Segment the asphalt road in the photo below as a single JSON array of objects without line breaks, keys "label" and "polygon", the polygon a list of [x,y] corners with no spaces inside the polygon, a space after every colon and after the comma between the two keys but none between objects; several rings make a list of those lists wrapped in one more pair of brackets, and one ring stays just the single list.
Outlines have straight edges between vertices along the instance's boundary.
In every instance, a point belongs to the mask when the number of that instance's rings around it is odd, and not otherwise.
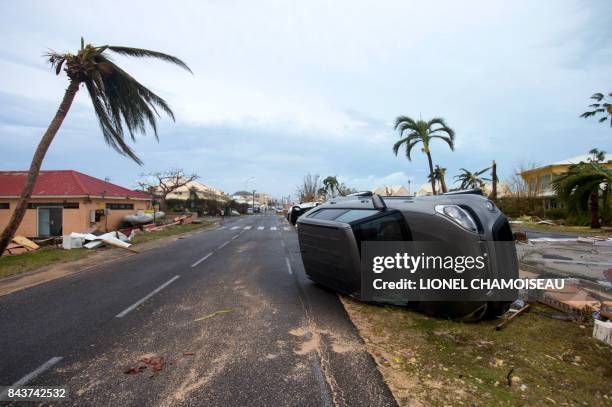
[{"label": "asphalt road", "polygon": [[[0,385],[28,382],[30,386],[67,386],[70,392],[69,405],[235,406],[240,405],[283,406],[379,406],[396,405],[393,398],[336,295],[310,282],[304,275],[296,233],[281,217],[271,213],[228,220],[215,229],[201,232],[154,250],[138,254],[70,276],[0,297]],[[162,356],[166,363],[155,375],[150,366],[138,374],[125,374],[127,368],[139,366],[139,360],[149,356]]]}]

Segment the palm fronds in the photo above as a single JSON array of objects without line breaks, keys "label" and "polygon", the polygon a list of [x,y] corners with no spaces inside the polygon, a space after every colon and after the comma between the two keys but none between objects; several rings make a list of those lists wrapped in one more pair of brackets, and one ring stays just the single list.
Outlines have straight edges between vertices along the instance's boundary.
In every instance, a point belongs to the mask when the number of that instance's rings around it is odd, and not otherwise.
[{"label": "palm fronds", "polygon": [[108,52],[134,57],[146,57],[159,59],[179,66],[187,71],[192,72],[184,62],[176,57],[160,52],[143,49],[118,46],[95,46],[87,44],[81,38],[81,48],[76,55],[51,52],[47,54],[49,60],[57,75],[64,68],[71,81],[85,84],[106,143],[120,153],[129,157],[139,164],[143,164],[124,140],[124,127],[134,141],[137,133],[145,134],[148,124],[151,128],[158,139],[157,122],[160,110],[175,120],[173,112],[165,100],[140,83],[128,73],[122,69],[108,56]]},{"label": "palm fronds", "polygon": [[580,117],[585,118],[589,118],[598,115],[604,115],[597,120],[602,123],[610,119],[610,125],[612,128],[612,91],[607,96],[602,93],[596,93],[591,96],[591,99],[595,100],[597,103],[590,104],[588,107],[592,109],[581,114]]}]

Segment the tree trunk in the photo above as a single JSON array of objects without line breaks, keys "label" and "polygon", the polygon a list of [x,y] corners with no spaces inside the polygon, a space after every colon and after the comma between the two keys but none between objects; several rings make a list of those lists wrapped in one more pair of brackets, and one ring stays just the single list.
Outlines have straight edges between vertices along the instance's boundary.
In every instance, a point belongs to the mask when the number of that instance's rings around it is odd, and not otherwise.
[{"label": "tree trunk", "polygon": [[436,195],[435,181],[433,171],[433,165],[431,155],[429,151],[426,153],[427,155],[429,165],[431,181],[432,190],[432,194],[435,195]]},{"label": "tree trunk", "polygon": [[494,202],[497,198],[497,178],[496,163],[497,162],[493,161],[492,166],[492,191],[491,198]]},{"label": "tree trunk", "polygon": [[443,173],[441,174],[440,175],[440,186],[443,194],[448,192],[446,183],[445,182],[445,177]]},{"label": "tree trunk", "polygon": [[65,94],[56,114],[42,138],[34,154],[29,170],[27,178],[22,190],[15,209],[8,224],[5,228],[0,238],[0,256],[2,255],[9,244],[12,240],[25,214],[27,207],[27,203],[30,198],[44,158],[47,151],[50,145],[58,131],[73,101],[79,86],[78,82],[71,81],[69,87],[66,89]]},{"label": "tree trunk", "polygon": [[590,203],[589,201],[590,206],[591,216],[591,223],[590,228],[597,229],[601,227],[599,220],[599,196],[597,190],[596,190],[591,193],[590,198]]}]

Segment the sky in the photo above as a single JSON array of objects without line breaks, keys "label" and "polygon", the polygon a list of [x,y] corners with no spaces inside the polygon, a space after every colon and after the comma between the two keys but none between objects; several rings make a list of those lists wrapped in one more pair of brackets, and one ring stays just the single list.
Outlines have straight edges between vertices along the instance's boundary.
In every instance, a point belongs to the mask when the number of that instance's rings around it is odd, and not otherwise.
[{"label": "sky", "polygon": [[161,61],[115,57],[116,62],[149,88],[168,101],[177,119],[159,118],[159,143],[150,132],[131,145],[145,164],[140,166],[105,145],[85,89],[80,90],[43,163],[43,169],[74,169],[128,187],[135,187],[140,174],[178,168],[200,175],[200,181],[230,192],[253,188],[279,198],[294,194],[305,174],[334,175],[351,187],[361,190],[400,184],[414,190],[427,181],[427,157],[417,148],[409,162],[403,153],[396,157],[391,148],[399,136],[391,127],[398,114],[419,118],[443,117],[456,133],[455,152],[442,142],[431,145],[434,164],[447,168],[447,184],[460,169],[481,170],[496,159],[500,179],[508,179],[522,166],[551,163],[586,153],[595,147],[612,152],[612,128],[580,117],[594,92],[612,92],[612,2],[559,0],[539,1],[308,1],[235,1],[127,2],[91,1],[85,2],[1,1],[0,9],[0,170],[26,170],[39,140],[57,109],[68,82],[65,75],[55,76],[43,55],[46,51],[77,52],[81,36],[94,45],[120,45],[152,49],[178,56],[190,66],[194,75]]}]

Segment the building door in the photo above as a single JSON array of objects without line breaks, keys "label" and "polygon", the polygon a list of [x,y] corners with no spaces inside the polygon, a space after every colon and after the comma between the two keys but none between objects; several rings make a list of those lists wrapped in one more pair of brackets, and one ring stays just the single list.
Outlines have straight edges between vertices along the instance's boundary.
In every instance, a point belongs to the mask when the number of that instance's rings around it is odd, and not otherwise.
[{"label": "building door", "polygon": [[62,236],[62,226],[63,220],[62,216],[63,208],[61,207],[42,207],[38,209],[38,236]]}]

